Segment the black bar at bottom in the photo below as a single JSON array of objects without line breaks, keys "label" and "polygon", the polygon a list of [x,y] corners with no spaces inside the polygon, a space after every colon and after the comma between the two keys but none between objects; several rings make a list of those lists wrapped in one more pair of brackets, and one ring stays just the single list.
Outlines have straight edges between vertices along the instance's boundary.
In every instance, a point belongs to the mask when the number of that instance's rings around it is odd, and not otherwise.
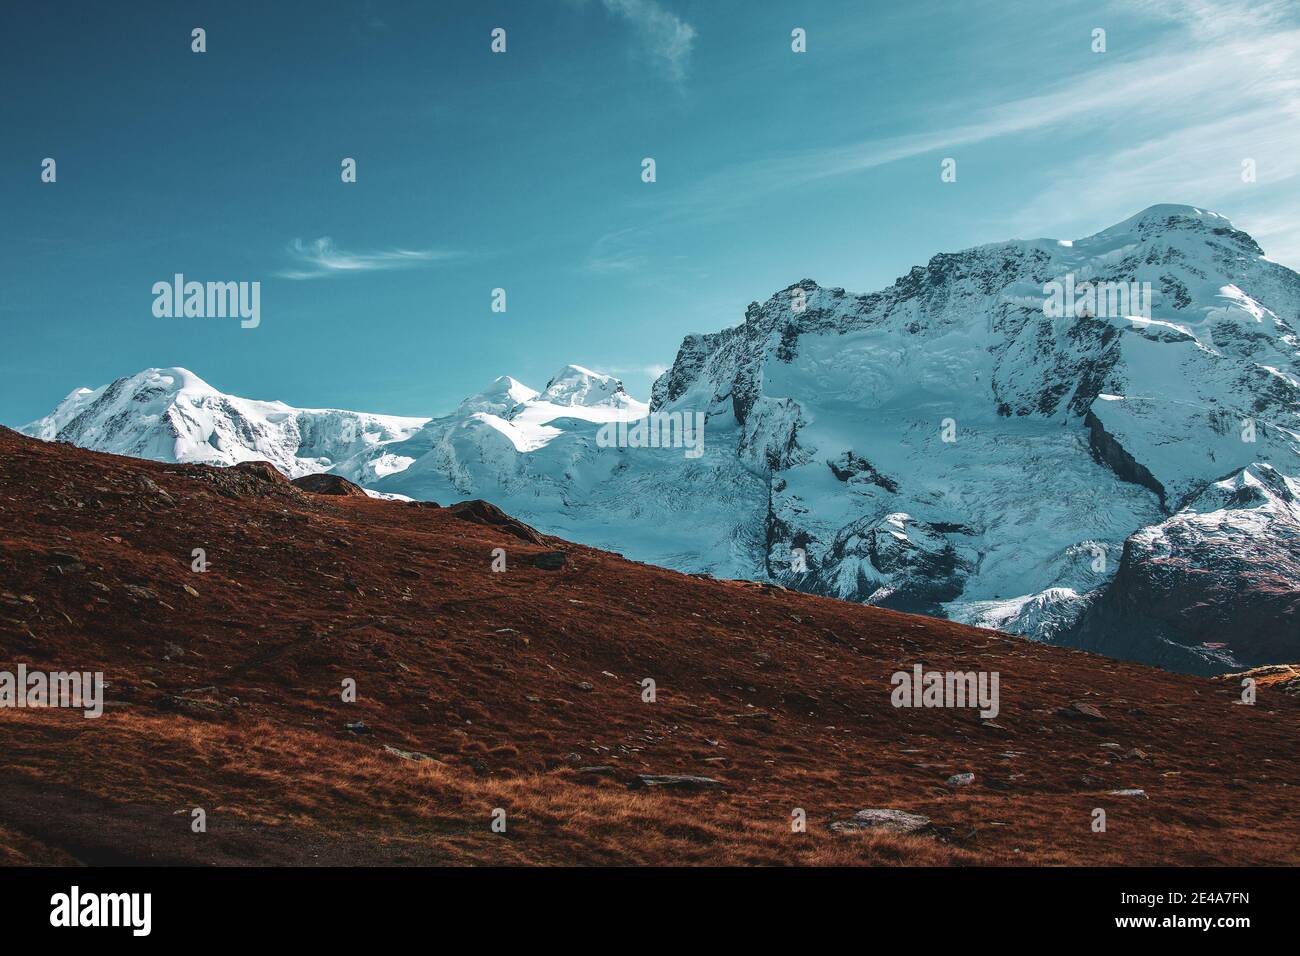
[{"label": "black bar at bottom", "polygon": [[[483,941],[561,939],[634,945],[641,934],[646,945],[751,939],[762,943],[775,927],[816,935],[850,926],[867,940],[892,929],[940,944],[945,939],[1006,939],[1021,931],[1047,932],[1062,938],[1138,935],[1183,938],[1195,933],[1220,941],[1260,927],[1278,932],[1291,923],[1294,869],[1059,868],[758,870],[754,869],[224,869],[0,869],[0,919],[6,941],[77,934],[80,942],[118,939],[126,943],[247,941],[337,944],[352,939],[372,944],[437,929],[441,934],[458,926]],[[70,924],[74,885],[80,910],[75,922],[118,919],[120,926],[53,926],[50,918]],[[144,922],[144,898],[115,895],[149,893],[148,936],[135,935]]]}]

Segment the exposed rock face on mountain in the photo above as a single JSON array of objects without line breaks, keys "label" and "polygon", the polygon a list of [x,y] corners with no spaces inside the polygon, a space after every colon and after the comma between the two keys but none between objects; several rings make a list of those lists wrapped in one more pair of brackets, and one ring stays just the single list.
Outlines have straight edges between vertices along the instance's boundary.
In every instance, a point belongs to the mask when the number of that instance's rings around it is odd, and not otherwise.
[{"label": "exposed rock face on mountain", "polygon": [[1146,661],[1181,670],[1188,645],[1198,645],[1208,664],[1217,660],[1280,661],[1296,653],[1300,632],[1300,485],[1266,465],[1256,465],[1214,483],[1166,521],[1138,530],[1127,540],[1117,574],[1107,588],[1092,602],[1070,635],[1072,645],[1114,656],[1126,656],[1134,633],[1143,634]]},{"label": "exposed rock face on mountain", "polygon": [[[1010,241],[937,256],[878,293],[855,295],[804,280],[749,308],[742,325],[685,339],[672,366],[654,385],[649,407],[630,397],[616,379],[574,365],[564,368],[539,392],[505,376],[446,416],[426,421],[346,412],[309,412],[192,389],[183,370],[153,370],[93,392],[79,391],[26,433],[144,457],[205,462],[267,458],[291,475],[329,469],[373,492],[429,500],[486,499],[540,530],[680,570],[777,582],[787,587],[1000,629],[1187,671],[1214,672],[1300,658],[1297,617],[1300,448],[1300,276],[1265,257],[1252,239],[1216,214],[1186,206],[1156,206],[1086,239]],[[614,426],[643,422],[687,423],[704,418],[702,454],[694,457],[672,440],[645,441]]]}]

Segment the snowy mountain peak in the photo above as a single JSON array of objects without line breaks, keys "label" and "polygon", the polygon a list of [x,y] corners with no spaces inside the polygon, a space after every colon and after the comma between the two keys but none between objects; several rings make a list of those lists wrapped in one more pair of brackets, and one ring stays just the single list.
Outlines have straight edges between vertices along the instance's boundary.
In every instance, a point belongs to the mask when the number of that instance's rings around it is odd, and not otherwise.
[{"label": "snowy mountain peak", "polygon": [[[1300,275],[1265,258],[1253,239],[1221,215],[1192,206],[1161,203],[1082,240],[1013,240],[936,255],[881,291],[860,295],[802,280],[749,307],[741,325],[684,339],[672,368],[654,384],[652,407],[705,410],[714,450],[731,434],[738,464],[767,486],[764,571],[788,586],[1019,631],[1171,666],[1202,669],[1264,659],[1276,649],[1262,638],[1231,645],[1217,664],[1208,665],[1175,615],[1147,634],[1124,623],[1121,594],[1134,593],[1167,548],[1180,548],[1190,567],[1213,568],[1223,581],[1221,621],[1242,610],[1229,596],[1256,586],[1238,558],[1245,540],[1263,567],[1296,567],[1295,509],[1287,499],[1300,468]],[[1115,595],[1113,609],[1085,613],[1103,592]],[[910,515],[904,538],[889,518],[899,512]],[[807,571],[791,569],[795,551]]]},{"label": "snowy mountain peak", "polygon": [[183,392],[193,394],[217,394],[217,389],[188,369],[181,367],[167,367],[165,368],[149,368],[119,381],[125,384],[112,383],[123,392],[136,396],[134,400],[139,401],[164,395],[175,395]]},{"label": "snowy mountain peak", "polygon": [[503,375],[495,379],[492,384],[479,395],[483,397],[493,397],[498,396],[518,403],[532,400],[538,396],[538,392],[508,375]]},{"label": "snowy mountain peak", "polygon": [[74,390],[50,415],[19,430],[36,438],[66,441],[103,451],[157,460],[227,465],[250,460],[267,460],[291,477],[328,470],[341,459],[355,455],[364,448],[398,440],[416,431],[427,419],[377,415],[330,409],[298,409],[277,401],[257,401],[224,394],[186,368],[150,368],[98,388]]},{"label": "snowy mountain peak", "polygon": [[590,407],[604,405],[623,406],[629,398],[621,381],[612,376],[593,371],[575,364],[568,364],[552,377],[539,397],[543,401],[557,405]]},{"label": "snowy mountain peak", "polygon": [[1190,205],[1169,203],[1151,205],[1132,216],[1093,235],[1139,232],[1144,227],[1158,227],[1173,228],[1193,222],[1205,224],[1215,228],[1224,227],[1233,228],[1230,219],[1220,214]]},{"label": "snowy mountain peak", "polygon": [[111,388],[112,394],[108,400],[118,409],[132,407],[129,402],[144,406],[153,404],[160,396],[170,398],[183,391],[211,393],[216,391],[188,369],[178,368],[150,368],[96,389],[82,387],[75,389],[60,402],[49,416],[25,426],[23,431],[35,437],[52,440],[89,406],[98,402]]},{"label": "snowy mountain peak", "polygon": [[463,415],[479,412],[507,417],[518,406],[536,399],[539,393],[508,375],[501,375],[484,390],[463,400],[458,407],[457,413]]}]

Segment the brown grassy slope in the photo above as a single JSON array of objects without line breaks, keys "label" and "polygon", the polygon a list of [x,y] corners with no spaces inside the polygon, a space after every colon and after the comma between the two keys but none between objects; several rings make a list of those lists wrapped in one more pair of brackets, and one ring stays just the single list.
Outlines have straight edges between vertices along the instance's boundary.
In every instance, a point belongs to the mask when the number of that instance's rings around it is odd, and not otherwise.
[{"label": "brown grassy slope", "polygon": [[[0,863],[56,862],[513,863],[891,863],[1294,864],[1300,861],[1295,736],[1300,700],[1261,688],[1257,706],[1241,706],[1231,684],[1177,675],[943,622],[746,584],[693,578],[551,539],[540,545],[431,507],[306,493],[266,472],[155,464],[36,442],[0,429],[0,668],[104,670],[113,704],[98,721],[63,710],[0,710]],[[970,710],[892,708],[889,676],[920,661],[926,668],[1000,671],[1002,713],[991,726]],[[933,818],[925,836],[834,835],[825,825],[864,807],[899,807]],[[694,794],[627,789],[636,773],[707,774],[726,788]],[[1093,703],[1106,720],[1071,720],[1057,712],[1075,700]],[[552,572],[529,565],[536,553],[564,549],[567,565]],[[191,833],[190,810],[207,811],[208,833]],[[808,833],[791,833],[792,809],[807,810]],[[206,549],[209,571],[191,571],[192,549]],[[509,571],[491,571],[492,549],[505,548]],[[1145,788],[1149,800],[1106,795],[1117,788]],[[640,681],[654,678],[659,700],[643,703]],[[1108,811],[1107,833],[1090,829],[1095,807]],[[344,678],[357,682],[358,702],[340,701]],[[489,815],[506,810],[507,833],[492,833]],[[974,771],[974,785],[949,788],[947,777]],[[386,751],[384,745],[433,757],[417,762]],[[589,764],[614,768],[606,774],[578,773]]]}]

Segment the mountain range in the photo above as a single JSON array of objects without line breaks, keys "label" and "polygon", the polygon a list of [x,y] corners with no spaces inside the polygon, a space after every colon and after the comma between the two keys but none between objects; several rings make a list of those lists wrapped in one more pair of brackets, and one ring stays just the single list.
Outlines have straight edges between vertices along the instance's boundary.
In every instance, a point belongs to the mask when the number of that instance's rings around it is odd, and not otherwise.
[{"label": "mountain range", "polygon": [[[1300,275],[1267,258],[1255,241],[1220,215],[1189,206],[1158,205],[1083,240],[1012,240],[936,256],[878,292],[860,296],[804,279],[747,308],[741,325],[686,338],[646,404],[630,396],[616,378],[570,364],[538,391],[504,376],[445,416],[425,419],[295,407],[228,396],[183,368],[150,369],[93,390],[77,388],[48,416],[21,429],[30,436],[161,461],[228,465],[262,458],[292,478],[325,471],[341,475],[375,495],[440,501],[484,498],[543,531],[679,571],[776,583],[786,588],[951,619],[1186,672],[1207,674],[1297,659],[1300,632]],[[674,415],[704,417],[703,454],[609,437]]]}]

